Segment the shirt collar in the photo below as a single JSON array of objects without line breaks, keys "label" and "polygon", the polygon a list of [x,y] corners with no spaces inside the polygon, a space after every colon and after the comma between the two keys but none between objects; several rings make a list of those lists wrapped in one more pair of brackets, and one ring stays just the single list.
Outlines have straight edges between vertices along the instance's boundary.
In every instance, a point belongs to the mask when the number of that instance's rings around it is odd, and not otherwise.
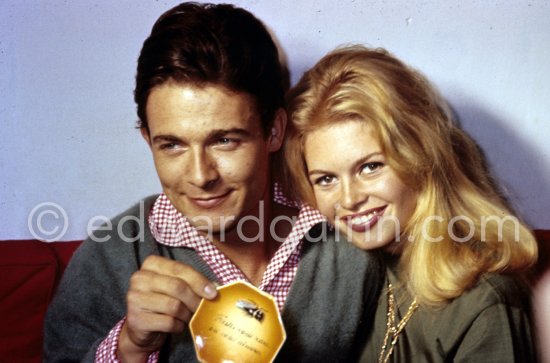
[{"label": "shirt collar", "polygon": [[[148,221],[153,237],[160,243],[172,247],[186,247],[196,249],[201,245],[206,243],[211,245],[211,242],[193,226],[191,224],[188,219],[175,208],[163,192],[157,199],[154,204],[149,215]],[[283,243],[292,245],[294,247],[298,244],[313,225],[327,220],[320,212],[304,203],[299,203],[285,196],[281,184],[275,183],[273,187],[273,202],[289,207],[299,209],[299,215],[293,219],[293,226],[292,230]]]}]

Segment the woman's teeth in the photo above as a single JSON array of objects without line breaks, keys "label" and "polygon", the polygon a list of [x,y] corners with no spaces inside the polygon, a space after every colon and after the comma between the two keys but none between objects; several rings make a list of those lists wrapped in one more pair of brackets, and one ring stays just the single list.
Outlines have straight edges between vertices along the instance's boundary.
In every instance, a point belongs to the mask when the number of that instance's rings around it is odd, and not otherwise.
[{"label": "woman's teeth", "polygon": [[351,221],[352,224],[366,224],[368,223],[375,217],[379,214],[378,211],[374,211],[368,214],[352,218]]}]

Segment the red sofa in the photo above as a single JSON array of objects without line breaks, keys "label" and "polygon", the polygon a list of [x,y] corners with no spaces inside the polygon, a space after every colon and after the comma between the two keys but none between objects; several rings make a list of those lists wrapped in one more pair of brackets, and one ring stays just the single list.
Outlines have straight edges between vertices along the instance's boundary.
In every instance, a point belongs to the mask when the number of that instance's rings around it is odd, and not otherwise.
[{"label": "red sofa", "polygon": [[0,241],[0,363],[36,363],[42,361],[42,327],[45,313],[48,305],[52,298],[64,270],[76,248],[80,245],[81,241],[44,243],[36,240],[20,240],[16,241]]},{"label": "red sofa", "polygon": [[[76,248],[80,245],[81,241],[44,243],[34,240],[24,241],[0,241],[0,363],[34,363],[41,362],[42,348],[43,325],[44,315],[66,266]],[[550,270],[550,230],[536,230],[537,237],[540,242],[540,260],[535,269],[538,276]]]}]

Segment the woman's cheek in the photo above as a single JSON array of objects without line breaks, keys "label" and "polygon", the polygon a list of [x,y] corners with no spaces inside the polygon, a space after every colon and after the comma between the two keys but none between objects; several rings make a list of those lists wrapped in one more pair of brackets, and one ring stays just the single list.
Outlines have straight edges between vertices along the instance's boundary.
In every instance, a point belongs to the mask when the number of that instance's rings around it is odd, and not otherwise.
[{"label": "woman's cheek", "polygon": [[321,213],[326,216],[330,223],[334,225],[335,219],[335,206],[337,201],[328,194],[319,192],[315,192],[315,196],[318,208]]}]

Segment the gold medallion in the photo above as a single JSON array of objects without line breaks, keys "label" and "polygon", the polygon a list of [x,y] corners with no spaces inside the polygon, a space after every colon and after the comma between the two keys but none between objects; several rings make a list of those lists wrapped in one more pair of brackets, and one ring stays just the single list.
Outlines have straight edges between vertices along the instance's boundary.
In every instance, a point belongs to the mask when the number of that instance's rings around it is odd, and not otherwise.
[{"label": "gold medallion", "polygon": [[286,333],[274,298],[270,295],[243,281],[238,281],[219,287],[217,297],[212,300],[203,299],[189,324],[198,359],[204,363],[235,362],[272,362],[286,339]]}]

